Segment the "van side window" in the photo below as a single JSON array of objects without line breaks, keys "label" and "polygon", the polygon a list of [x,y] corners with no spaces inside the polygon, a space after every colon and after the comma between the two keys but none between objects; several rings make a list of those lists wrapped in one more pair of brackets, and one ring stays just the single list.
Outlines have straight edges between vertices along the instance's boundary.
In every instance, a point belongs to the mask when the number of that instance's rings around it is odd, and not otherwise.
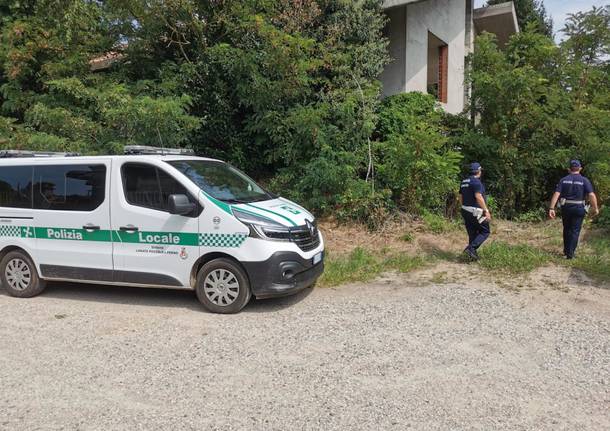
[{"label": "van side window", "polygon": [[32,166],[3,166],[0,170],[0,207],[17,208],[32,208]]},{"label": "van side window", "polygon": [[[125,163],[122,168],[123,187],[126,200],[131,205],[167,212],[168,206],[169,196],[173,194],[183,194],[188,196],[192,203],[197,203],[183,185],[168,174],[162,170],[154,166],[140,163]],[[193,214],[194,217],[199,214]]]},{"label": "van side window", "polygon": [[34,167],[33,201],[35,209],[70,211],[92,211],[100,206],[105,200],[106,165],[42,165]]}]

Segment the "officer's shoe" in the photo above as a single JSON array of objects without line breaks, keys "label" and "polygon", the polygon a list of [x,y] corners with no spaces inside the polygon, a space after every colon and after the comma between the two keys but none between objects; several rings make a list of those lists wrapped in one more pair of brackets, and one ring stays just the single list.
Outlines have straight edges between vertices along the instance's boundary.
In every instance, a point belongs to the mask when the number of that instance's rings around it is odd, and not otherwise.
[{"label": "officer's shoe", "polygon": [[466,247],[466,249],[464,249],[464,253],[472,260],[474,261],[479,260],[479,257],[477,253],[474,249],[470,247]]}]

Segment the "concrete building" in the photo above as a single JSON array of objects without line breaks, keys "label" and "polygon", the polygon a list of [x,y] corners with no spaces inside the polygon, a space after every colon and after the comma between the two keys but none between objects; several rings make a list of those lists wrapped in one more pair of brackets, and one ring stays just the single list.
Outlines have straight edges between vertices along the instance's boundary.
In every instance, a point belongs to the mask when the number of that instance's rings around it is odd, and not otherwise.
[{"label": "concrete building", "polygon": [[385,0],[383,6],[384,10],[388,17],[388,22],[384,31],[389,40],[389,51],[392,61],[386,67],[380,78],[383,84],[384,96],[413,91],[427,92],[436,96],[443,107],[450,113],[458,113],[463,111],[468,93],[464,83],[465,58],[474,48],[474,36],[484,31],[495,33],[501,46],[505,44],[510,36],[519,31],[514,4],[510,2],[482,8],[474,9],[474,0]]}]

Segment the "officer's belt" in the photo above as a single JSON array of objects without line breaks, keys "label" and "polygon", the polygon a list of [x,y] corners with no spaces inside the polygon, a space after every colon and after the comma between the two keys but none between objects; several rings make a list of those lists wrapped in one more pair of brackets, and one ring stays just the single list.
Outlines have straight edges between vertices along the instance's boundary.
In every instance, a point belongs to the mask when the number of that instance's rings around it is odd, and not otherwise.
[{"label": "officer's belt", "polygon": [[469,212],[470,213],[476,218],[479,223],[483,223],[486,219],[487,218],[483,215],[483,211],[481,208],[469,206],[464,206],[464,204],[461,208],[465,211]]}]

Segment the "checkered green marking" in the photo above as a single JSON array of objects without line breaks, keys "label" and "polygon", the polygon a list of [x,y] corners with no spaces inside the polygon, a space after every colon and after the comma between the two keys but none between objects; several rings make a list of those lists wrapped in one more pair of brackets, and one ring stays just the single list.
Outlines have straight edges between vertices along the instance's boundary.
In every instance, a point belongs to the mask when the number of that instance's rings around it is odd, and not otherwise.
[{"label": "checkered green marking", "polygon": [[10,225],[0,225],[0,237],[29,238],[34,238],[52,240],[63,240],[109,242],[173,245],[188,246],[198,246],[224,248],[238,248],[244,243],[248,236],[247,234],[194,233],[182,232],[138,232],[132,233],[103,230],[91,232],[81,229],[16,226]]},{"label": "checkered green marking", "polygon": [[199,245],[207,247],[216,247],[237,248],[241,246],[248,236],[244,234],[223,234],[207,233],[199,234]]},{"label": "checkered green marking", "polygon": [[0,225],[0,236],[3,237],[22,237],[22,227],[18,226],[8,225]]}]

